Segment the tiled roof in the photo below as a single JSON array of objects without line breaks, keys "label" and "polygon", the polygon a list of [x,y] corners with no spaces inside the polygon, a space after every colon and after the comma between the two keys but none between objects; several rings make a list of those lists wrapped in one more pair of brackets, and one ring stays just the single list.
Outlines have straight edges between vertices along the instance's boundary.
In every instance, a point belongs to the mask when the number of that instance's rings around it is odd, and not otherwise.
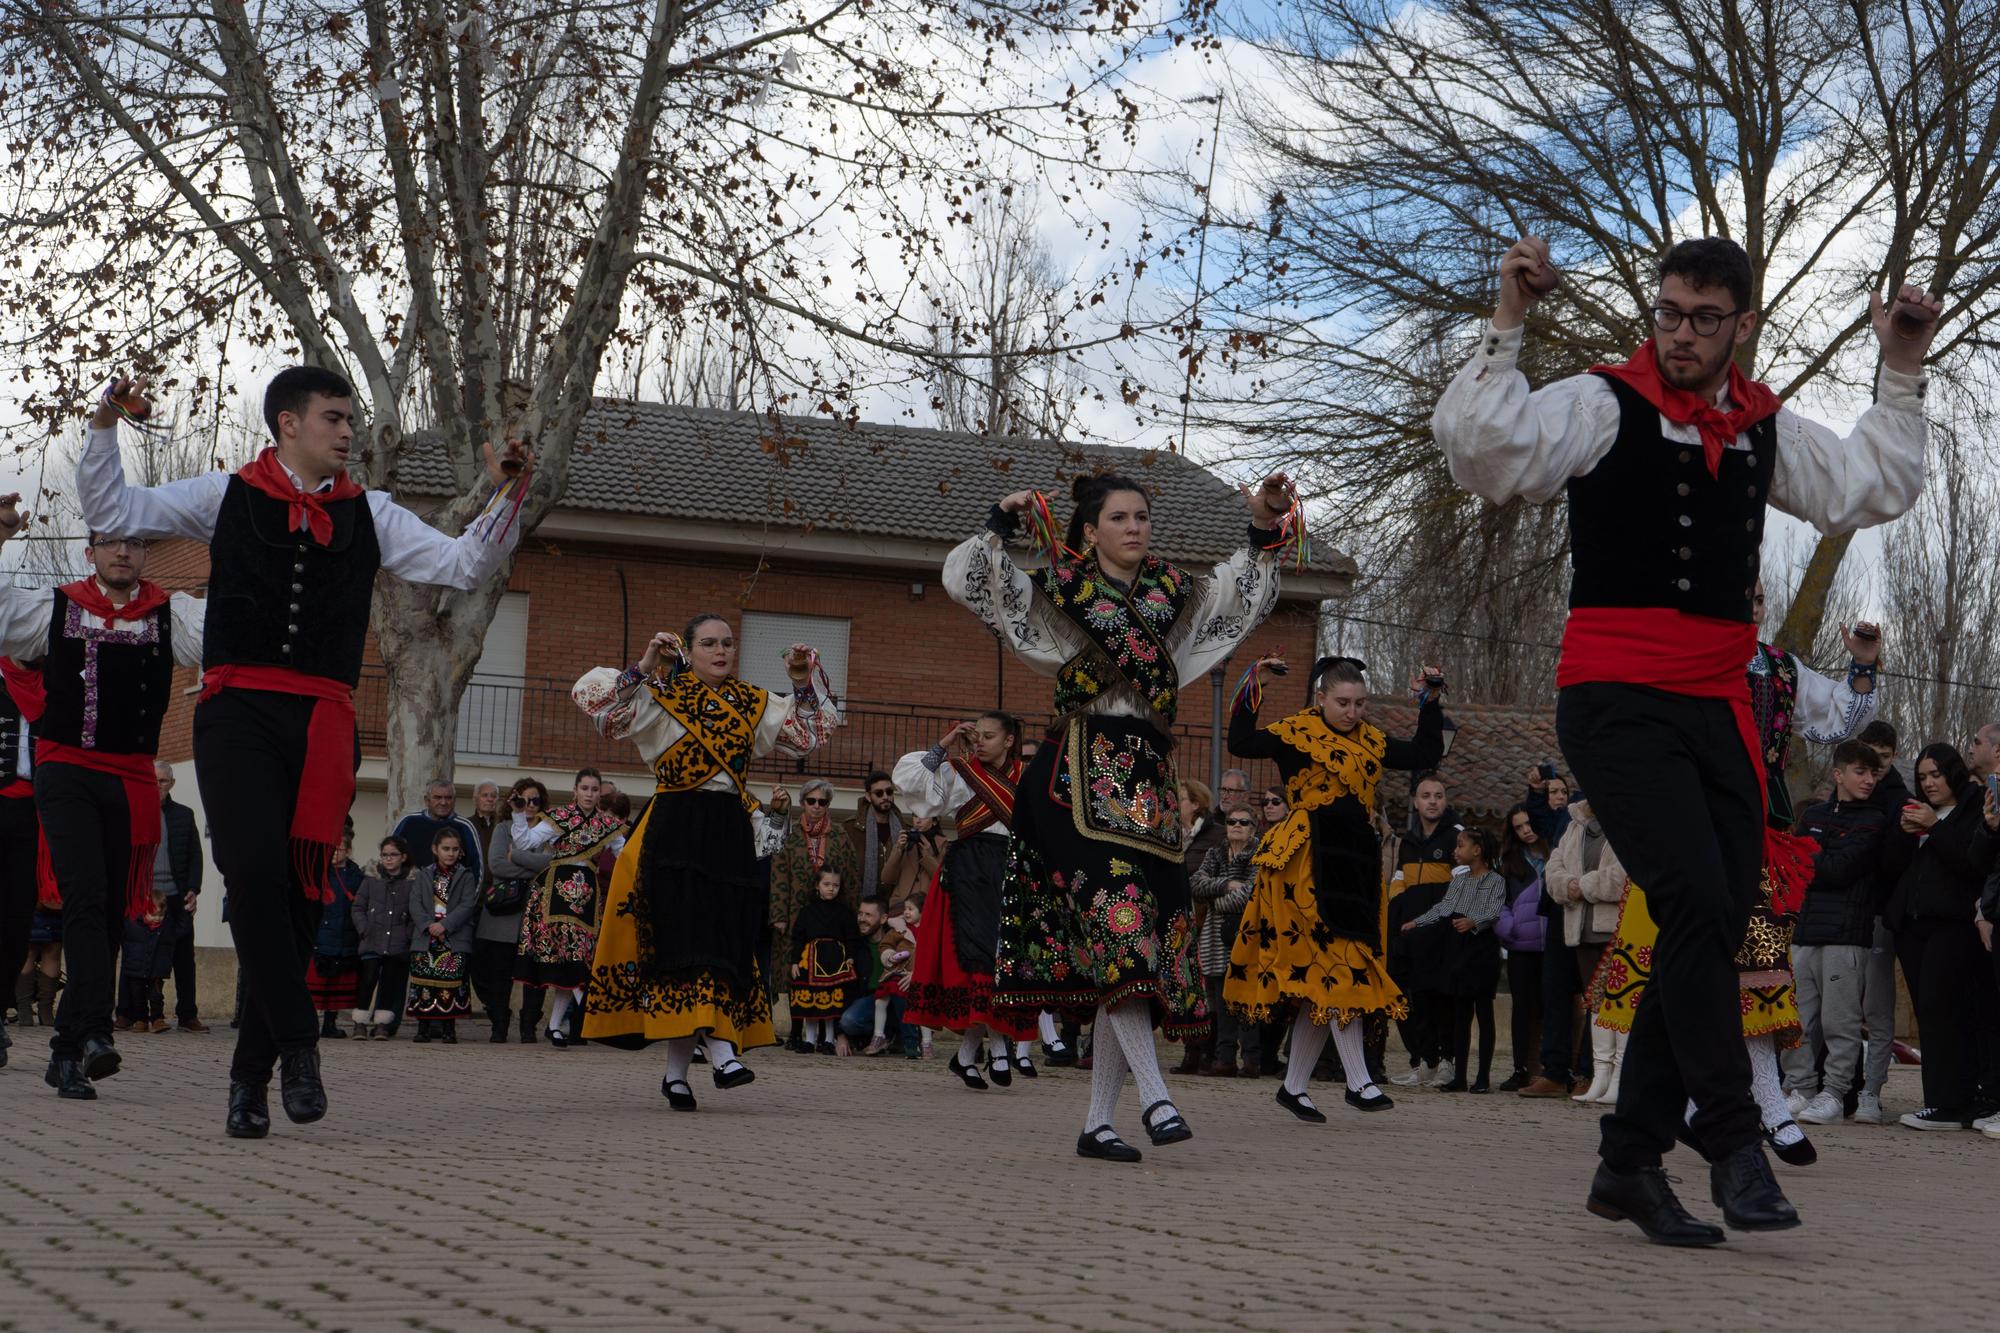
[{"label": "tiled roof", "polygon": [[[1150,488],[1161,555],[1191,561],[1219,561],[1240,548],[1246,520],[1233,486],[1178,454],[1124,447],[1070,445],[1048,440],[1000,439],[936,430],[788,416],[773,431],[769,418],[754,413],[599,399],[587,414],[572,457],[565,506],[593,511],[700,521],[744,522],[873,536],[956,542],[979,528],[995,498],[1030,486],[1048,493],[1059,519],[1067,520],[1069,484],[1077,474],[1116,468]],[[442,450],[413,438],[398,459],[390,487],[400,493],[434,496],[452,491]],[[1318,545],[1310,569],[1352,577],[1353,562],[1327,545]]]},{"label": "tiled roof", "polygon": [[[1527,771],[1539,762],[1552,762],[1567,775],[1555,737],[1553,703],[1542,707],[1511,705],[1447,703],[1446,716],[1458,727],[1449,753],[1439,767],[1452,805],[1460,814],[1497,826],[1498,817],[1525,796]],[[1368,718],[1391,736],[1409,736],[1416,727],[1416,707],[1412,701],[1374,699],[1370,701]],[[1408,807],[1408,784],[1399,777],[1385,784],[1384,793],[1391,807],[1399,811]]]}]

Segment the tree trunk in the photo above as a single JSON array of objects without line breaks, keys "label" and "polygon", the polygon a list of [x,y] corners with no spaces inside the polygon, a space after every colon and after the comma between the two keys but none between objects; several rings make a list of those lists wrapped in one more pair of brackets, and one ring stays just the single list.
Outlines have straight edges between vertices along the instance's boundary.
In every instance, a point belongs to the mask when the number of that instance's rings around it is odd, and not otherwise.
[{"label": "tree trunk", "polygon": [[1785,619],[1771,642],[1787,650],[1803,654],[1811,652],[1820,630],[1840,566],[1851,540],[1851,534],[1834,537],[1821,536],[1808,562]]},{"label": "tree trunk", "polygon": [[386,717],[387,806],[391,820],[422,807],[425,784],[435,778],[453,779],[456,759],[457,704],[483,650],[485,627],[508,580],[504,570],[482,588],[469,593],[445,592],[387,576],[378,579],[373,610],[375,630],[387,670]]}]

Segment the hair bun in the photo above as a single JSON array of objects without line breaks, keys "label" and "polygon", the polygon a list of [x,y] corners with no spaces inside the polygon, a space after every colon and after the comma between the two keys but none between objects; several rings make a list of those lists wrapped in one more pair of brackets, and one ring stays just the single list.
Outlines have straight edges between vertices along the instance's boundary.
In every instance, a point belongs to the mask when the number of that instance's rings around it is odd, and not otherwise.
[{"label": "hair bun", "polygon": [[1084,504],[1098,492],[1101,486],[1101,479],[1095,474],[1081,474],[1074,478],[1071,489],[1071,498],[1075,504]]}]

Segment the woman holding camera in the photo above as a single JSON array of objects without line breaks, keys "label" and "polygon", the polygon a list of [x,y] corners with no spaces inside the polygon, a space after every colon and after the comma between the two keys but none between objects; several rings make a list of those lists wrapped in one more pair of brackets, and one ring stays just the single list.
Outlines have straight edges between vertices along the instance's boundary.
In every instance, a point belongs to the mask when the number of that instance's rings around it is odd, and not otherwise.
[{"label": "woman holding camera", "polygon": [[609,739],[630,738],[656,773],[657,792],[617,862],[593,962],[583,1036],[632,1048],[663,1039],[669,1051],[661,1090],[676,1111],[697,1109],[687,1076],[696,1042],[703,1039],[715,1086],[726,1089],[753,1081],[737,1052],[773,1043],[770,998],[757,960],[769,928],[767,871],[759,863],[781,839],[744,781],[751,759],[775,752],[804,758],[841,722],[835,703],[814,687],[816,656],[800,644],[784,655],[794,694],[778,697],[736,676],[736,639],[726,619],[698,614],[682,634],[656,633],[639,662],[623,671],[595,668],[573,686],[573,697]]},{"label": "woman holding camera", "polygon": [[[471,980],[492,1025],[491,1042],[506,1041],[513,987],[513,965],[518,949],[526,897],[534,881],[554,857],[548,847],[529,852],[516,844],[549,803],[546,787],[536,778],[524,777],[514,781],[505,804],[506,816],[497,823],[486,851],[485,864],[490,874],[474,933]],[[519,1037],[524,1044],[533,1042],[543,1010],[544,990],[526,986],[519,1018]]]},{"label": "woman holding camera", "polygon": [[[1277,551],[1288,539],[1279,529],[1293,497],[1281,473],[1246,495],[1252,522],[1243,549],[1202,577],[1151,555],[1152,517],[1145,488],[1129,478],[1107,474],[1077,479],[1066,541],[1056,542],[1044,500],[1029,490],[1003,497],[980,532],[952,551],[942,573],[947,592],[991,627],[1026,666],[1055,678],[1056,723],[1021,779],[1002,891],[995,979],[995,1005],[1034,1013],[1047,1008],[1096,1018],[1091,1104],[1076,1152],[1091,1159],[1135,1162],[1141,1154],[1118,1137],[1109,1123],[1128,1067],[1145,1102],[1141,1122],[1156,1146],[1192,1137],[1161,1078],[1151,1030],[1158,1022],[1171,1040],[1203,1035],[1210,1023],[1193,950],[1170,730],[1176,717],[1180,684],[1221,664],[1272,610],[1278,595]],[[1050,555],[1046,569],[1024,570],[1007,554],[1006,543],[1031,509]]]}]

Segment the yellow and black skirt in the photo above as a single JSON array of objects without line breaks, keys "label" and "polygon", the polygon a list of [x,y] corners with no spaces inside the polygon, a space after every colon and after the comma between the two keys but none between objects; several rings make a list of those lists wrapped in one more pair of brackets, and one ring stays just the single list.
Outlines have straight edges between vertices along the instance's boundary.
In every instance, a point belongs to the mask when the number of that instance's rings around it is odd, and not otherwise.
[{"label": "yellow and black skirt", "polygon": [[[1617,1031],[1629,1032],[1650,977],[1658,929],[1647,908],[1644,890],[1629,884],[1622,902],[1618,924],[1586,991],[1586,1003],[1596,1014],[1597,1023]],[[1771,1036],[1779,1050],[1798,1045],[1802,1029],[1790,970],[1767,966],[1741,972],[1745,980],[1738,990],[1744,1037]],[[1767,904],[1770,884],[1767,876],[1763,886]],[[1788,939],[1790,929],[1777,926]],[[1739,969],[1746,960],[1739,954]]]}]

